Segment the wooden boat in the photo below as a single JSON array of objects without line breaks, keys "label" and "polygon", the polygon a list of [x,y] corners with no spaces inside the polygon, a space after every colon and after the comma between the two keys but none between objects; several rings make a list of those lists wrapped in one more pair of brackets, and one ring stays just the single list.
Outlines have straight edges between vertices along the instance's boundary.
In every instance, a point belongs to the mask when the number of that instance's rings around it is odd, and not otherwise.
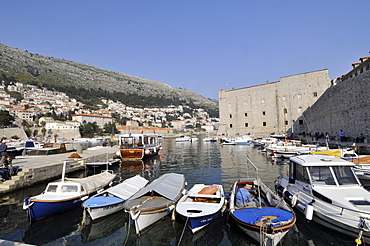
[{"label": "wooden boat", "polygon": [[212,185],[196,184],[181,198],[176,206],[176,213],[179,214],[192,231],[193,233],[197,232],[209,224],[213,221],[220,215],[222,210],[223,210],[226,202],[222,185]]},{"label": "wooden boat", "polygon": [[156,179],[148,185],[135,194],[124,203],[124,208],[130,214],[130,218],[134,221],[135,225],[136,233],[139,234],[145,229],[170,213],[174,209],[176,204],[181,197],[185,187],[185,178],[183,174],[171,173],[167,173]]},{"label": "wooden boat", "polygon": [[289,176],[281,177],[276,181],[275,186],[276,190],[289,202],[305,215],[307,220],[313,220],[322,225],[346,235],[351,236],[359,242],[364,239],[369,243],[370,237],[370,192],[363,187],[353,169],[355,164],[349,161],[329,155],[310,155],[304,155],[291,157],[289,167]]},{"label": "wooden boat", "polygon": [[[236,181],[232,188],[229,200],[229,212],[230,216],[235,222],[240,229],[252,238],[257,241],[262,245],[274,246],[277,245],[286,234],[294,225],[296,221],[296,216],[292,208],[268,186],[259,179],[257,174],[257,179],[244,181]],[[247,196],[250,193],[255,194],[254,198]],[[248,158],[246,159],[258,170]]]},{"label": "wooden boat", "polygon": [[44,192],[38,195],[32,197],[28,197],[24,199],[23,209],[27,211],[28,217],[30,221],[36,221],[50,216],[68,211],[81,205],[82,202],[100,190],[105,188],[113,182],[115,175],[107,171],[91,176],[84,178],[65,178],[65,169],[66,161],[64,164],[62,178],[60,181],[52,182],[48,184]]},{"label": "wooden boat", "polygon": [[159,142],[157,134],[124,134],[119,136],[119,140],[120,150],[116,153],[121,159],[126,160],[132,160],[143,159],[151,157],[157,155],[162,148]]},{"label": "wooden boat", "polygon": [[119,211],[123,209],[123,204],[125,200],[126,200],[146,185],[149,181],[142,177],[137,175],[128,179],[127,179],[121,183],[110,188],[100,193],[93,196],[82,203],[82,207],[89,213],[92,220],[96,220],[100,218]]}]

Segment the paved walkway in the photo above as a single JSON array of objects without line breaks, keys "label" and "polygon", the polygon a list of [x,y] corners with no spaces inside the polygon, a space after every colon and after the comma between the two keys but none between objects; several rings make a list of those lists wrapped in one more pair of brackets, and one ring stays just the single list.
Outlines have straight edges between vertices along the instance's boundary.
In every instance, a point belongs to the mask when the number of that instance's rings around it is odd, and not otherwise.
[{"label": "paved walkway", "polygon": [[64,162],[67,160],[66,173],[77,171],[85,168],[84,164],[88,162],[105,160],[114,156],[118,149],[118,146],[112,147],[102,147],[95,147],[84,150],[78,155],[83,158],[69,158],[72,154],[78,152],[71,152],[44,156],[26,157],[24,158],[20,157],[13,160],[13,166],[18,166],[23,169],[15,176],[13,176],[11,180],[7,180],[0,184],[0,195],[5,194],[9,192],[27,187],[37,183],[61,177]]}]

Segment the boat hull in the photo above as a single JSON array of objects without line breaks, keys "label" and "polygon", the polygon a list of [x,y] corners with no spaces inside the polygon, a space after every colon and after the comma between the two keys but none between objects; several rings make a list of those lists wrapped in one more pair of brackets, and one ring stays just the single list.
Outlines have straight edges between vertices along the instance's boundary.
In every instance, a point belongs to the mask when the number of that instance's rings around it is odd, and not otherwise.
[{"label": "boat hull", "polygon": [[89,214],[92,220],[96,220],[100,218],[104,217],[122,210],[124,209],[123,204],[124,204],[124,200],[117,197],[104,197],[100,196],[98,197],[93,197],[88,200],[89,204],[86,203],[87,201],[82,204],[83,207],[86,207]]},{"label": "boat hull", "polygon": [[80,197],[75,197],[67,200],[59,201],[40,201],[32,199],[31,200],[29,197],[24,199],[24,205],[29,206],[27,210],[27,214],[30,221],[36,221],[57,214],[63,213],[78,207],[81,205],[82,201]]},{"label": "boat hull", "polygon": [[187,225],[192,231],[194,233],[198,232],[200,230],[208,225],[213,221],[217,219],[220,215],[221,214],[220,210],[216,212],[215,213],[197,217],[189,217],[182,215],[179,216],[187,223]]},{"label": "boat hull", "polygon": [[145,229],[146,229],[153,224],[160,220],[166,216],[171,212],[173,208],[169,207],[163,209],[152,212],[149,212],[141,211],[139,215],[134,214],[130,212],[131,219],[135,220],[134,221],[135,226],[136,234],[140,235],[141,232]]}]

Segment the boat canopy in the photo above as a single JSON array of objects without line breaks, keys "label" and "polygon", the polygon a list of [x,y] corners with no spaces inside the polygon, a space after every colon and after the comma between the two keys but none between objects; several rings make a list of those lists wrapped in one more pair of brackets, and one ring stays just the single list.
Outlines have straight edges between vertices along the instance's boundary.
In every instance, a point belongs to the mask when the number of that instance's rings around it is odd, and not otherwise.
[{"label": "boat canopy", "polygon": [[183,174],[171,173],[167,173],[155,180],[150,184],[142,189],[130,198],[130,200],[138,198],[147,194],[148,193],[155,192],[170,200],[174,200],[178,195],[184,187],[185,179],[184,175]]},{"label": "boat canopy", "polygon": [[115,175],[107,171],[106,171],[99,174],[80,179],[76,178],[70,178],[72,179],[65,178],[65,181],[71,182],[75,182],[81,184],[82,187],[88,192],[94,191],[98,188],[106,186],[107,184],[115,178]]},{"label": "boat canopy", "polygon": [[105,192],[109,193],[124,200],[128,199],[142,188],[149,182],[148,180],[138,175],[134,176],[134,177],[127,179],[121,183],[106,190]]},{"label": "boat canopy", "polygon": [[316,155],[310,154],[306,154],[308,155],[297,155],[290,158],[290,161],[303,166],[355,166],[355,164],[344,159],[329,155],[320,155],[314,154]]}]

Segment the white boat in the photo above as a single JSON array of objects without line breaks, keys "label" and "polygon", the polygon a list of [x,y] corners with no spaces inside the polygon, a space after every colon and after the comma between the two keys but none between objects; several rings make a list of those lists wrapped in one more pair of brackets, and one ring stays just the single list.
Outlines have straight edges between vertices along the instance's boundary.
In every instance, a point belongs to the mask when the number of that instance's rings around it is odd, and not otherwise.
[{"label": "white boat", "polygon": [[142,177],[138,175],[127,179],[121,183],[110,188],[106,190],[99,194],[93,196],[82,203],[82,207],[88,212],[92,220],[95,220],[113,213],[123,210],[123,205],[126,200],[146,185],[149,181]]},{"label": "white boat", "polygon": [[[230,216],[241,230],[262,245],[271,246],[276,246],[294,225],[296,221],[296,216],[292,208],[268,186],[259,179],[257,173],[257,179],[241,181],[236,181],[233,186],[230,194],[229,203],[229,210]],[[250,194],[254,194],[253,198]],[[251,163],[256,168],[257,172],[259,170]]]},{"label": "white boat", "polygon": [[30,221],[35,221],[57,214],[62,213],[80,206],[82,202],[100,190],[104,189],[111,184],[116,176],[108,171],[84,178],[65,178],[65,167],[66,163],[65,161],[61,181],[52,182],[48,184],[44,192],[36,196],[28,197],[24,199],[23,209],[27,211],[28,217]]},{"label": "white boat", "polygon": [[209,137],[205,137],[204,139],[203,137],[203,142],[217,142],[217,139]]},{"label": "white boat", "polygon": [[132,160],[143,159],[158,155],[159,151],[163,149],[162,148],[158,138],[158,134],[128,134],[124,134],[119,136],[119,144],[120,150],[115,154],[124,160]]},{"label": "white boat", "polygon": [[236,137],[235,139],[235,143],[238,145],[250,145],[252,138],[248,135],[244,135],[240,137]]},{"label": "white boat", "polygon": [[358,241],[365,238],[368,243],[370,239],[370,193],[362,185],[352,169],[355,164],[337,157],[326,155],[313,155],[309,154],[290,157],[289,172],[289,177],[280,177],[275,184],[276,190],[287,200],[300,211],[303,212],[308,220],[313,220],[329,228],[352,237]]},{"label": "white boat", "polygon": [[193,139],[189,136],[185,136],[183,135],[181,136],[176,138],[175,141],[178,142],[191,142],[192,140]]},{"label": "white boat", "polygon": [[221,145],[236,145],[235,139],[229,138],[223,138],[219,141],[221,141]]},{"label": "white boat", "polygon": [[118,165],[121,161],[121,159],[109,159],[104,161],[86,162],[85,165],[88,168],[95,168],[108,169],[108,167]]},{"label": "white boat", "polygon": [[148,185],[135,194],[124,203],[124,208],[130,214],[130,218],[134,221],[136,232],[138,235],[145,229],[170,213],[174,209],[176,204],[183,194],[185,186],[185,178],[183,174],[171,173],[167,173],[156,179]]},{"label": "white boat", "polygon": [[225,207],[225,201],[226,203],[224,192],[222,185],[217,184],[213,185],[196,184],[181,198],[176,206],[176,213],[179,214],[192,231],[193,233],[197,232],[209,224],[217,218]]}]

